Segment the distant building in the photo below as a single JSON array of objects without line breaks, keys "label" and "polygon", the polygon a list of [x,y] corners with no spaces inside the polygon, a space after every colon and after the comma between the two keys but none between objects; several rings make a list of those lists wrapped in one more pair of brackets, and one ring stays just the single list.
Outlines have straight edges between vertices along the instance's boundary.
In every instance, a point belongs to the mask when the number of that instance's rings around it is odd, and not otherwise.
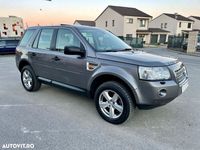
[{"label": "distant building", "polygon": [[195,30],[200,30],[200,16],[191,16],[188,18],[194,21],[193,28]]},{"label": "distant building", "polygon": [[110,31],[113,33],[118,36],[129,37],[136,37],[137,33],[135,32],[138,30],[147,30],[148,28],[149,22],[152,18],[153,17],[135,8],[126,7],[116,6],[109,6],[96,18],[95,22],[97,27],[100,27]]},{"label": "distant building", "polygon": [[188,34],[189,31],[192,31],[193,27],[193,25],[194,21],[179,14],[175,13],[175,14],[164,13],[154,19],[150,22],[150,28],[158,28],[166,30],[170,32],[170,35],[181,36],[185,34]]},{"label": "distant building", "polygon": [[163,29],[161,30],[155,28],[151,29],[149,29],[149,24],[153,17],[135,8],[128,7],[114,6],[109,6],[95,19],[96,26],[108,30],[118,36],[123,37],[129,37],[127,38],[134,37],[141,37],[145,43],[151,43],[151,41],[154,43],[160,43],[160,36],[162,40],[162,44],[163,43],[167,42],[168,32]]},{"label": "distant building", "polygon": [[14,16],[10,16],[8,17],[0,17],[0,37],[21,37],[23,35],[24,31],[24,27],[22,18]]},{"label": "distant building", "polygon": [[95,26],[95,21],[81,20],[75,20],[74,25],[82,25],[91,26]]}]

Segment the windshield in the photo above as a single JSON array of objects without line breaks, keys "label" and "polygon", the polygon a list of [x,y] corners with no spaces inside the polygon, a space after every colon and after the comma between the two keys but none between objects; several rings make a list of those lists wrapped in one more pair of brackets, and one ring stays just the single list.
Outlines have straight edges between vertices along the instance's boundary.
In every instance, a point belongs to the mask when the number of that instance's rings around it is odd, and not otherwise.
[{"label": "windshield", "polygon": [[80,32],[85,38],[94,49],[99,52],[117,51],[131,50],[132,48],[120,39],[111,33],[107,31],[95,28],[80,28],[78,29]]}]

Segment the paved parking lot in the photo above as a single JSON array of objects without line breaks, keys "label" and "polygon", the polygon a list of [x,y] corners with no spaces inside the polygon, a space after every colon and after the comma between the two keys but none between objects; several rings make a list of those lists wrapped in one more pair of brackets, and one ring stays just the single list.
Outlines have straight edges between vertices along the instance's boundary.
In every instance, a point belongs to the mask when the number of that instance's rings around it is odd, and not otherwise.
[{"label": "paved parking lot", "polygon": [[20,75],[15,65],[14,55],[4,56],[0,56],[0,150],[3,144],[34,144],[36,150],[63,150],[67,149],[71,150],[75,149],[79,150],[84,149],[90,150],[113,149],[134,150],[138,149],[153,150],[161,149],[166,150],[171,150],[175,149],[182,150],[199,150],[200,148],[200,88],[200,57],[189,56],[176,53],[162,49],[144,49],[148,52],[175,57],[179,57],[187,66],[190,78],[190,86],[186,92],[168,105],[151,110],[136,110],[134,118],[122,125],[113,125],[106,122],[100,118],[95,109],[93,101],[85,96],[71,91],[44,85],[42,87],[40,91],[33,93],[29,93],[24,90],[20,81]]}]

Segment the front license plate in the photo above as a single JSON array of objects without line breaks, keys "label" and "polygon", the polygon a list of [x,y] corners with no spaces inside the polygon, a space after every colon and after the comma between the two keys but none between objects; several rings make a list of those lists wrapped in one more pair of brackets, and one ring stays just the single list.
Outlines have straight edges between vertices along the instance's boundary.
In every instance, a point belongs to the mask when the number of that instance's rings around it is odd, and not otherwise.
[{"label": "front license plate", "polygon": [[182,87],[182,93],[185,92],[185,91],[188,87],[189,85],[187,81]]}]

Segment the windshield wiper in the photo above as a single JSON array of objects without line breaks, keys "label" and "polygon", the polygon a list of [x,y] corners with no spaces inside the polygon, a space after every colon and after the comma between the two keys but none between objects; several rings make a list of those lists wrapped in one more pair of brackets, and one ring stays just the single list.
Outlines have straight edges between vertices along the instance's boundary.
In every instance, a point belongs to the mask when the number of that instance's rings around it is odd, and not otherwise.
[{"label": "windshield wiper", "polygon": [[116,50],[105,50],[107,51],[103,51],[106,52],[119,52]]},{"label": "windshield wiper", "polygon": [[124,48],[126,49],[117,50],[120,51],[132,51],[134,49],[130,48]]},{"label": "windshield wiper", "polygon": [[111,50],[105,50],[101,52],[115,52],[126,51],[130,51],[134,49],[129,48],[125,48],[126,49],[113,50],[115,49]]}]

